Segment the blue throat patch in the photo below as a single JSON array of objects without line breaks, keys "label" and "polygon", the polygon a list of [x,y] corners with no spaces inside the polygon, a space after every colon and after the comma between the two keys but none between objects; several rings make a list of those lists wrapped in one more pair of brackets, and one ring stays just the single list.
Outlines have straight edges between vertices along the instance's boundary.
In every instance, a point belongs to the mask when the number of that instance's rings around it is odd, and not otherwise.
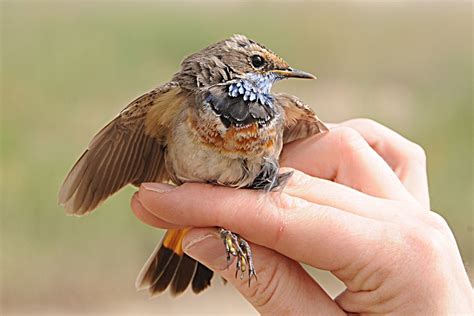
[{"label": "blue throat patch", "polygon": [[264,75],[253,73],[247,73],[245,77],[236,82],[229,85],[228,94],[231,97],[235,97],[242,96],[244,101],[248,101],[252,102],[256,101],[265,106],[272,107],[273,99],[274,98],[270,95],[270,91],[274,82],[281,79],[280,77],[272,73]]}]

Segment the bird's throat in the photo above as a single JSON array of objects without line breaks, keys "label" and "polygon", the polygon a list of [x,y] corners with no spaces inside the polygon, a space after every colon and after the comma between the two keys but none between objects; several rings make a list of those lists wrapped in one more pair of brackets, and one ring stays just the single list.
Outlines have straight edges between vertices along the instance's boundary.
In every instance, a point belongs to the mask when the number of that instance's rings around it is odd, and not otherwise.
[{"label": "bird's throat", "polygon": [[279,80],[279,78],[271,73],[265,75],[253,73],[247,73],[240,79],[236,82],[229,85],[228,88],[228,93],[229,97],[233,98],[242,97],[244,101],[249,102],[257,102],[264,106],[272,106],[273,100],[272,96],[270,95],[270,91],[275,81]]}]

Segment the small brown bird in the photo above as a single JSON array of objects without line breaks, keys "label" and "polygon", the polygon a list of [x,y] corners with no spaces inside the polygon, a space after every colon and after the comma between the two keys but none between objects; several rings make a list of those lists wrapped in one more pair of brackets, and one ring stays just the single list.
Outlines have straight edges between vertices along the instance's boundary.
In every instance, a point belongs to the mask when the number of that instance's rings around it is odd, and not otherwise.
[{"label": "small brown bird", "polygon": [[[283,144],[328,130],[308,106],[296,97],[288,94],[272,94],[270,89],[276,81],[287,78],[316,79],[313,75],[290,67],[285,61],[264,46],[241,35],[234,35],[187,57],[181,64],[181,70],[167,83],[141,96],[132,102],[114,119],[97,134],[67,176],[60,190],[59,201],[69,214],[83,215],[93,210],[104,200],[127,184],[139,185],[144,182],[169,182],[179,185],[185,182],[203,182],[226,186],[269,191],[282,186],[290,173],[279,174],[278,160]],[[181,242],[188,229],[173,229],[168,231],[143,268],[137,280],[138,288],[147,288],[152,295],[163,292],[170,285],[173,294],[182,293],[191,283],[194,292],[198,293],[208,287],[213,274],[210,270],[183,253]],[[256,276],[249,244],[239,236],[225,229],[220,230],[229,261],[233,255],[237,258],[236,275],[247,271],[249,279]]]}]

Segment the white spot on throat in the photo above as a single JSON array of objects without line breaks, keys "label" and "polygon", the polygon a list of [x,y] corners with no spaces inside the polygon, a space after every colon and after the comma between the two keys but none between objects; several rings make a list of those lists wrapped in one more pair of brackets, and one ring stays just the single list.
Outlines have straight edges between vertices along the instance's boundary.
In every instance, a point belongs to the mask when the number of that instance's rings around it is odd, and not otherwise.
[{"label": "white spot on throat", "polygon": [[281,79],[281,78],[276,75],[272,73],[265,74],[265,75],[253,73],[246,73],[240,80],[233,84],[229,85],[228,95],[232,97],[242,96],[245,101],[249,101],[251,102],[256,101],[264,105],[272,106],[273,99],[270,94],[270,91],[274,82]]}]

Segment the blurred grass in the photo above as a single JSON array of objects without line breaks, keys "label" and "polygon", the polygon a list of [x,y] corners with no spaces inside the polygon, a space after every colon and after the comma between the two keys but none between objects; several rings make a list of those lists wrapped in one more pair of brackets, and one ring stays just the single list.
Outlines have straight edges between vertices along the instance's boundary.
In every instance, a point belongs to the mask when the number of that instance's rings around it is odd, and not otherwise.
[{"label": "blurred grass", "polygon": [[[107,201],[99,211],[84,218],[66,217],[56,203],[56,195],[63,177],[95,132],[136,96],[168,80],[186,55],[234,33],[242,33],[265,44],[296,67],[316,73],[320,79],[316,82],[284,82],[275,87],[300,96],[314,106],[321,118],[333,122],[356,117],[370,117],[396,130],[424,147],[428,156],[432,208],[445,216],[454,231],[467,266],[473,265],[472,72],[472,12],[470,2],[320,2],[316,3],[298,2],[174,3],[126,2],[1,2],[1,184],[1,305],[5,312],[93,312],[97,313],[182,312],[188,311],[249,313],[252,309],[229,288],[213,288],[196,299],[188,293],[175,302],[166,295],[150,302],[133,290],[133,282],[136,274],[161,234],[139,223],[131,214],[128,204],[133,188],[128,188]],[[324,273],[320,280],[333,295],[342,288]]]}]

